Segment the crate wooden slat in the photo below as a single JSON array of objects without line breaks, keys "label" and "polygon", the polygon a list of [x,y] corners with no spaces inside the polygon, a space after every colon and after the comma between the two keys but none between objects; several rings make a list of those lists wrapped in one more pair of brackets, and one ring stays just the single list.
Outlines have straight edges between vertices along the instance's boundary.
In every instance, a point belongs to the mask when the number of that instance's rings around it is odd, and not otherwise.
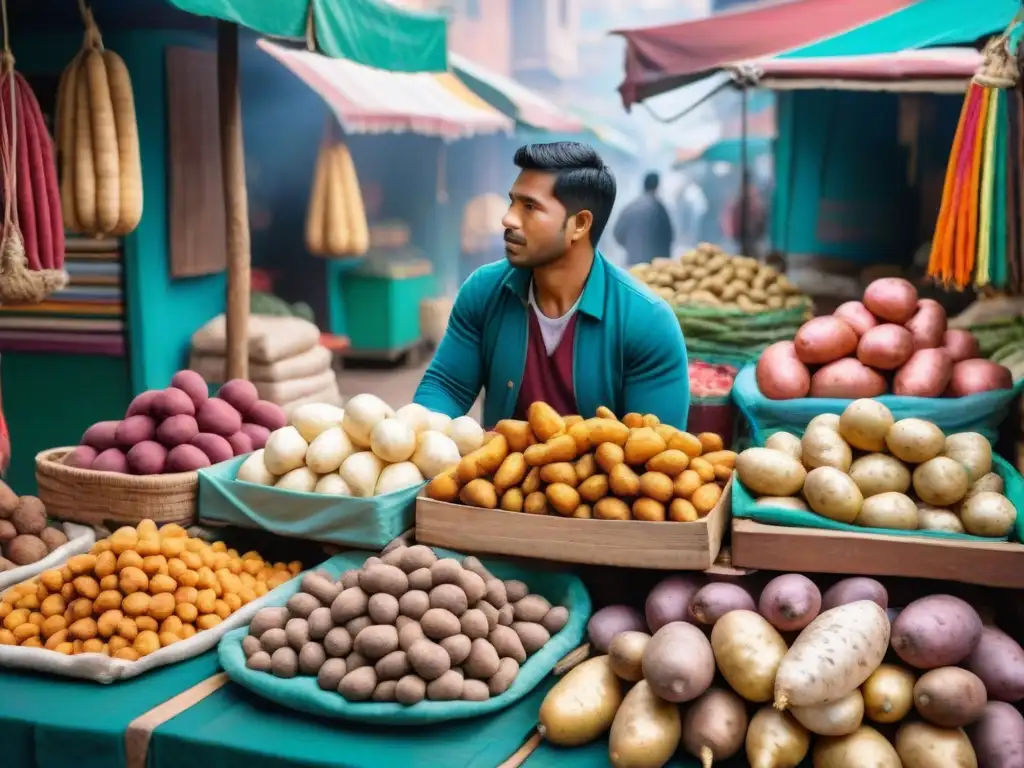
[{"label": "crate wooden slat", "polygon": [[511,556],[583,564],[666,570],[706,570],[715,564],[731,513],[731,480],[726,486],[718,504],[705,518],[692,523],[594,520],[535,515],[469,507],[422,498],[417,499],[416,520],[416,539],[418,543],[449,548],[460,552]]},{"label": "crate wooden slat", "polygon": [[986,542],[882,535],[768,525],[745,519],[733,519],[731,538],[732,566],[740,568],[801,572],[906,577],[948,580],[991,587],[1024,588],[1024,545],[1006,542]]}]

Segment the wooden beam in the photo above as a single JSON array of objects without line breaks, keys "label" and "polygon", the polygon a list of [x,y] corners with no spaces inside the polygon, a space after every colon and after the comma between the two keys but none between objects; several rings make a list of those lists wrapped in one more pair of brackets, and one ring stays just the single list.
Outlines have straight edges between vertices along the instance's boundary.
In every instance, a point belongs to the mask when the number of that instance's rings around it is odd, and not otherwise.
[{"label": "wooden beam", "polygon": [[217,21],[217,61],[223,190],[225,202],[227,265],[226,328],[226,379],[248,378],[248,336],[247,331],[250,305],[251,255],[239,78],[238,29],[235,23]]}]

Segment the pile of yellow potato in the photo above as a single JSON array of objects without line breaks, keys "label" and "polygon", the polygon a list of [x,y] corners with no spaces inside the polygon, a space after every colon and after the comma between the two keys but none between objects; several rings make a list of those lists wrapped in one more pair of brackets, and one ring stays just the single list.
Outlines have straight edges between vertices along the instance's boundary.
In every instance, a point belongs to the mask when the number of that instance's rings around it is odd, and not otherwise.
[{"label": "pile of yellow potato", "polygon": [[427,485],[426,496],[439,501],[460,502],[469,506],[544,515],[554,513],[565,517],[660,522],[693,522],[707,515],[716,506],[733,471],[737,454],[723,448],[723,440],[718,434],[704,433],[696,436],[660,422],[654,414],[629,413],[619,419],[608,408],[600,407],[593,419],[574,415],[562,417],[546,403],[534,402],[528,410],[528,421],[502,420],[480,448],[463,456],[456,467],[438,475]]},{"label": "pile of yellow potato", "polygon": [[809,300],[783,274],[751,257],[727,255],[719,246],[702,243],[679,259],[655,258],[652,262],[632,266],[629,271],[655,293],[673,305],[701,305],[753,313],[770,310],[808,306]]},{"label": "pile of yellow potato", "polygon": [[132,662],[219,624],[244,606],[301,572],[302,563],[268,563],[256,552],[239,553],[219,541],[211,543],[189,536],[183,527],[171,523],[158,529],[152,520],[144,520],[135,527],[122,527],[108,538],[98,541],[89,553],[71,557],[63,567],[47,570],[34,579],[10,588],[0,599],[0,645],[43,648],[67,655],[97,653]]}]

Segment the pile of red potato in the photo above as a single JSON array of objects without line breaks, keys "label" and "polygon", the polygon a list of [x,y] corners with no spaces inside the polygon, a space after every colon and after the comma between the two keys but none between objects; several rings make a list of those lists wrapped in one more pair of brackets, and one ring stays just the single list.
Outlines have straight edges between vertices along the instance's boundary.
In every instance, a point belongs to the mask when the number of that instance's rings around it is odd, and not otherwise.
[{"label": "pile of red potato", "polygon": [[79,446],[64,459],[65,465],[85,469],[147,475],[190,471],[213,465],[264,447],[270,432],[284,426],[287,421],[281,406],[259,399],[255,386],[247,380],[237,379],[225,383],[214,397],[210,397],[207,383],[195,371],[183,370],[175,374],[168,389],[144,391],[132,401],[123,420],[98,422],[85,431]]},{"label": "pile of red potato", "polygon": [[793,341],[775,342],[762,353],[755,371],[760,390],[768,399],[780,400],[810,397],[855,399],[886,394],[923,397],[961,397],[988,391],[1013,388],[1012,374],[1005,366],[978,357],[978,342],[968,330],[948,330],[945,309],[933,299],[919,299],[915,286],[901,278],[882,278],[869,284],[861,301],[845,302],[832,315],[815,317],[801,326]]}]

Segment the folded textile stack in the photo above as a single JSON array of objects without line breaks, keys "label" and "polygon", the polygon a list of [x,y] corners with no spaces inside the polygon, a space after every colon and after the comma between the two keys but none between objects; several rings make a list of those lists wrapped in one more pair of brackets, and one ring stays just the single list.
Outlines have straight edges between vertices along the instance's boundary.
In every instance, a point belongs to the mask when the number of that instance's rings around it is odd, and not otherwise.
[{"label": "folded textile stack", "polygon": [[[260,398],[281,405],[287,413],[293,408],[307,403],[343,404],[332,362],[332,353],[320,344],[320,331],[316,325],[298,317],[250,315],[248,331],[249,349],[249,378],[257,388]],[[225,353],[226,325],[224,316],[220,314],[192,335],[189,368],[199,373],[209,383],[223,383],[226,379],[226,364]]]}]

